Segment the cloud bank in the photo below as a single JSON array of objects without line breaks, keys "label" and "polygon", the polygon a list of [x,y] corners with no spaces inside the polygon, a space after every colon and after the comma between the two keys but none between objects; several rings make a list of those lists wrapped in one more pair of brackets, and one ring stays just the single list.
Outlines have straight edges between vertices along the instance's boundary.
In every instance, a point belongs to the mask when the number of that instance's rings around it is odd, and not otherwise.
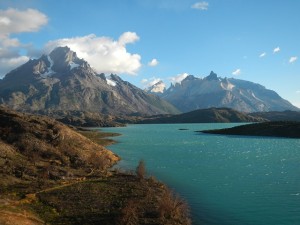
[{"label": "cloud bank", "polygon": [[78,57],[85,59],[97,72],[106,73],[126,74],[135,75],[141,67],[141,56],[137,54],[132,54],[127,51],[126,46],[127,44],[134,43],[139,40],[139,36],[133,32],[125,32],[120,36],[118,40],[114,40],[108,37],[98,37],[94,34],[89,35],[80,37],[67,38],[55,40],[48,42],[45,46],[45,51],[48,53],[56,47],[61,46],[68,46],[69,48],[77,53]]},{"label": "cloud bank", "polygon": [[203,2],[198,2],[192,5],[191,8],[199,10],[208,10],[209,3],[208,2],[202,1]]},{"label": "cloud bank", "polygon": [[40,30],[42,26],[46,25],[48,23],[48,19],[46,15],[37,10],[32,9],[21,10],[10,8],[6,10],[0,10],[0,77],[4,75],[11,70],[19,66],[29,60],[29,57],[19,54],[20,49],[24,49],[27,50],[31,46],[28,44],[24,44],[20,42],[17,38],[12,38],[11,35],[16,34],[27,32],[36,32]]},{"label": "cloud bank", "polygon": [[175,76],[170,78],[171,83],[175,85],[177,83],[179,83],[180,84],[182,80],[184,80],[188,75],[188,73],[181,73],[183,74],[179,74]]}]

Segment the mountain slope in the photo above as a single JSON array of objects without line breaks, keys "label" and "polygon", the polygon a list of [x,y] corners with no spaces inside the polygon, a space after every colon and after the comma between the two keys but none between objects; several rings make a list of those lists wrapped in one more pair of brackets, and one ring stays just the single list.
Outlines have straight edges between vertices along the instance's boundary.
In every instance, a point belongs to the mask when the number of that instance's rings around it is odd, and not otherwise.
[{"label": "mountain slope", "polygon": [[3,80],[0,80],[0,104],[4,104],[18,110],[34,111],[43,110],[53,111],[58,110],[73,110],[95,112],[118,115],[123,114],[144,114],[148,115],[166,113],[178,113],[178,111],[174,106],[154,95],[149,94],[129,83],[124,81],[116,75],[112,75],[107,77],[103,74],[96,74],[86,61],[77,57],[76,53],[72,51],[67,47],[58,47],[52,51],[49,55],[43,55],[40,59],[31,60],[23,65],[7,74]]},{"label": "mountain slope", "polygon": [[245,112],[268,111],[299,110],[299,109],[286,100],[282,99],[276,92],[267,89],[261,85],[247,81],[231,78],[230,79],[218,77],[213,71],[210,75],[204,78],[198,78],[190,75],[180,82],[173,85],[164,92],[159,94],[163,99],[167,100],[183,112],[213,107],[223,107],[232,108],[239,111]]},{"label": "mountain slope", "polygon": [[208,109],[201,109],[177,115],[170,115],[154,116],[138,122],[139,123],[167,123],[218,123],[239,122],[262,122],[267,120],[258,117],[250,116],[245,113],[239,112],[235,110],[227,108],[212,108]]}]

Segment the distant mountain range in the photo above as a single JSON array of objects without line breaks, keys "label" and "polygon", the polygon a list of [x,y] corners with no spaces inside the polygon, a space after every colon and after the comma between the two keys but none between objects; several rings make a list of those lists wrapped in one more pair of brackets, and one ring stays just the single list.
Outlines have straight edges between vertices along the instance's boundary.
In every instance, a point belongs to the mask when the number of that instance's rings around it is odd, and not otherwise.
[{"label": "distant mountain range", "polygon": [[167,90],[161,81],[145,90],[156,94],[165,100],[171,103],[176,107],[183,112],[187,112],[198,109],[202,109],[214,107],[224,107],[231,108],[243,112],[258,112],[273,111],[296,110],[300,110],[285,99],[282,98],[274,91],[267,89],[262,85],[243,80],[231,78],[223,78],[219,77],[212,71],[210,75],[204,78],[198,78],[192,75],[187,76],[181,83],[172,84]]},{"label": "distant mountain range", "polygon": [[139,123],[145,124],[149,124],[180,123],[223,123],[238,122],[236,123],[243,122],[264,122],[268,120],[257,116],[252,116],[245,113],[239,112],[235,110],[227,108],[210,108],[208,109],[201,109],[181,114],[175,115],[164,115],[152,116],[136,122]]},{"label": "distant mountain range", "polygon": [[117,75],[106,76],[103,74],[97,74],[86,61],[77,57],[76,53],[72,51],[67,47],[58,47],[52,51],[49,55],[44,55],[38,59],[31,60],[14,70],[8,73],[0,82],[0,103],[10,107],[14,109],[33,112],[37,112],[70,111],[84,111],[115,115],[149,115],[169,113],[175,114],[179,112],[173,105],[155,95],[150,94],[123,80]]},{"label": "distant mountain range", "polygon": [[[200,78],[190,75],[179,83],[173,84],[168,89],[163,82],[159,82],[144,91],[114,74],[108,75],[96,73],[84,59],[78,58],[76,54],[67,47],[58,47],[48,55],[44,55],[37,59],[31,60],[7,74],[0,82],[0,104],[4,105],[17,110],[46,114],[70,124],[89,126],[107,126],[118,125],[113,121],[133,120],[125,116],[135,116],[139,117],[164,114],[168,115],[208,108],[231,108],[241,112],[261,112],[290,110],[295,111],[299,109],[280,97],[276,92],[269,90],[262,86],[248,81],[230,78],[220,78],[213,72],[205,78]],[[216,120],[207,118],[207,122],[221,121],[234,122],[234,117],[225,119],[229,114],[223,117],[219,112]],[[195,113],[175,117],[180,121],[183,117],[191,116],[190,121],[205,121],[194,117]],[[253,118],[263,118],[272,116],[273,114],[267,115],[253,115]],[[253,121],[247,117],[243,117],[242,121]],[[291,115],[284,114],[285,118]]]}]

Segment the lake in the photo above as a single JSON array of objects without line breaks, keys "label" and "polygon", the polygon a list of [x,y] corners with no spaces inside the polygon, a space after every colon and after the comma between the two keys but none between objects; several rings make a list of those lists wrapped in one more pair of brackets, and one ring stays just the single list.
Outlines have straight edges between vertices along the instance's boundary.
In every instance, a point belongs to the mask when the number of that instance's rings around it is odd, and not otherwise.
[{"label": "lake", "polygon": [[293,225],[300,224],[300,139],[230,136],[196,133],[197,130],[212,129],[229,127],[240,124],[181,124],[147,125],[130,125],[120,128],[102,128],[100,130],[120,133],[123,135],[112,138],[119,143],[107,147],[119,155],[122,159],[118,166],[134,171],[140,159],[145,161],[148,174],[153,175],[173,189],[188,201],[191,208],[193,224],[224,225]]}]

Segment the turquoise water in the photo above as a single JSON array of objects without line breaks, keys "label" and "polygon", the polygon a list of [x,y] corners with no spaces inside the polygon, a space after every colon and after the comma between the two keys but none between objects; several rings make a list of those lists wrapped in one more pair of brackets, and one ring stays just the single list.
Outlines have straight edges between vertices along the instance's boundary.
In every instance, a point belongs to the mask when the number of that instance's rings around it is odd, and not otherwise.
[{"label": "turquoise water", "polygon": [[[226,136],[197,133],[193,132],[199,130],[226,127],[231,127],[238,124],[173,124],[169,125],[132,125],[122,128],[106,128],[101,130],[121,133],[123,135],[114,138],[118,143],[108,147],[122,157],[122,161],[118,163],[120,167],[134,170],[140,159],[144,159],[149,174],[154,175],[160,180],[166,183],[187,200],[192,210],[193,224],[224,225],[295,225],[300,224],[300,140],[294,139]],[[189,130],[178,130],[186,127]]]}]

